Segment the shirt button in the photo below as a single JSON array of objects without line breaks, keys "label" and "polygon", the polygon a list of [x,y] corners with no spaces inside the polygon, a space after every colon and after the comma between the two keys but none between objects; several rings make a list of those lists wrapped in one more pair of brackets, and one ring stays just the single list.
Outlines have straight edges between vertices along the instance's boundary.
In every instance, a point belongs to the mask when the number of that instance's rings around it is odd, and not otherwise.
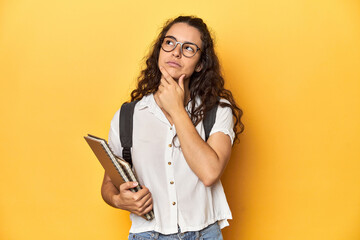
[{"label": "shirt button", "polygon": [[167,145],[170,147],[172,147],[172,144]]},{"label": "shirt button", "polygon": [[172,205],[175,205],[176,203],[177,202],[172,202]]},{"label": "shirt button", "polygon": [[170,184],[174,184],[174,182],[172,181],[170,181]]},{"label": "shirt button", "polygon": [[168,165],[171,165],[173,163],[169,162],[168,161]]},{"label": "shirt button", "polygon": [[172,130],[172,127],[170,127],[170,130]]}]

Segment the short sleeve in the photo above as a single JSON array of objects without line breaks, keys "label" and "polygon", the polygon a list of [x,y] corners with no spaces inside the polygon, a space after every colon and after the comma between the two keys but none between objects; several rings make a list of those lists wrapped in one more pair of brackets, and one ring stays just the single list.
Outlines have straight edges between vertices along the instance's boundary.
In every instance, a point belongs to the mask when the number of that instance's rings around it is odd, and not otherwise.
[{"label": "short sleeve", "polygon": [[[232,111],[230,107],[222,107],[219,105],[217,109],[216,117],[215,122],[212,129],[210,133],[210,136],[215,133],[218,132],[222,132],[230,137],[232,145],[235,137],[235,134],[233,129],[234,125],[234,121]],[[230,104],[227,100],[221,98],[221,102],[229,103]]]},{"label": "short sleeve", "polygon": [[108,142],[109,146],[113,152],[116,156],[122,157],[122,148],[119,135],[119,120],[120,110],[118,110],[115,114],[112,120],[110,125],[110,129],[108,138]]}]

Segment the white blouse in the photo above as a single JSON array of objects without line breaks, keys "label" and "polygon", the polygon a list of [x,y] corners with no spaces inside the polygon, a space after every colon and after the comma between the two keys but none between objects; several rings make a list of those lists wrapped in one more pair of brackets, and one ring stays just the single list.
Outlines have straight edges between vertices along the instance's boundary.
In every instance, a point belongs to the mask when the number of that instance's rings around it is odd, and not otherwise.
[{"label": "white blouse", "polygon": [[[205,186],[189,167],[181,150],[178,138],[175,139],[175,145],[172,140],[176,134],[175,126],[171,125],[155,101],[152,94],[144,97],[136,104],[133,119],[133,136],[132,161],[140,184],[146,186],[152,194],[155,218],[150,222],[132,213],[130,217],[132,221],[130,233],[137,233],[151,230],[165,234],[173,234],[178,232],[178,224],[183,232],[190,231],[198,231],[217,221],[222,229],[229,225],[227,219],[233,219],[220,180],[210,187]],[[230,107],[223,108],[219,106],[217,111],[215,123],[209,135],[219,131],[228,135],[233,143],[234,138],[232,113]],[[118,110],[112,119],[108,142],[115,155],[122,156],[122,149],[119,137],[119,118],[120,110]],[[200,136],[205,140],[205,134],[202,122],[195,127]]]}]

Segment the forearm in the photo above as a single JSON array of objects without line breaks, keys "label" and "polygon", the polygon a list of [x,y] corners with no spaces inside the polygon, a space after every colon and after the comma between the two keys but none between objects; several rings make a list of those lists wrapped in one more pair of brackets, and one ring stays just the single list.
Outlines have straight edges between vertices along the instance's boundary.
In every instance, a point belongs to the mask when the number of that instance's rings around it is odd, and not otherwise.
[{"label": "forearm", "polygon": [[184,108],[184,100],[189,98],[188,90],[189,78],[187,78],[184,85],[185,74],[179,78],[177,83],[164,68],[160,67],[162,74],[161,83],[157,91],[154,96],[155,100],[168,119],[175,124],[182,151],[189,166],[193,171],[206,186],[210,186],[216,182],[220,177],[230,157],[231,149],[231,142],[229,137],[222,133],[213,134],[206,143],[199,135]]},{"label": "forearm", "polygon": [[113,196],[119,194],[119,190],[115,187],[109,178],[105,175],[101,189],[101,194],[104,201],[109,205],[115,208],[118,208],[118,206],[116,206],[113,200]]},{"label": "forearm", "polygon": [[188,164],[193,171],[206,186],[210,186],[219,179],[223,170],[223,165],[219,159],[219,157],[212,147],[201,138],[193,124],[190,119],[185,109],[180,111],[175,114],[173,114],[172,118],[175,125],[180,143],[181,148],[185,158]]}]

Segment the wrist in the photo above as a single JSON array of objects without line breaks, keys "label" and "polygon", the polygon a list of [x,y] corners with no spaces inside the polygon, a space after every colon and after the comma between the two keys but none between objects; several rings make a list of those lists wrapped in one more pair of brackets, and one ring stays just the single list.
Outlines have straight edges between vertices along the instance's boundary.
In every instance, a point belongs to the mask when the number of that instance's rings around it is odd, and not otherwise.
[{"label": "wrist", "polygon": [[111,198],[111,205],[116,208],[122,209],[121,199],[120,199],[118,195],[112,195]]},{"label": "wrist", "polygon": [[170,105],[163,105],[163,110],[165,110],[171,117],[175,117],[177,115],[181,114],[182,112],[186,112],[184,107],[183,103],[179,101],[179,102],[174,103]]},{"label": "wrist", "polygon": [[189,116],[187,112],[183,106],[182,108],[181,108],[172,114],[170,114],[175,125],[177,125],[179,123],[186,121],[186,119],[189,119],[190,120]]}]

